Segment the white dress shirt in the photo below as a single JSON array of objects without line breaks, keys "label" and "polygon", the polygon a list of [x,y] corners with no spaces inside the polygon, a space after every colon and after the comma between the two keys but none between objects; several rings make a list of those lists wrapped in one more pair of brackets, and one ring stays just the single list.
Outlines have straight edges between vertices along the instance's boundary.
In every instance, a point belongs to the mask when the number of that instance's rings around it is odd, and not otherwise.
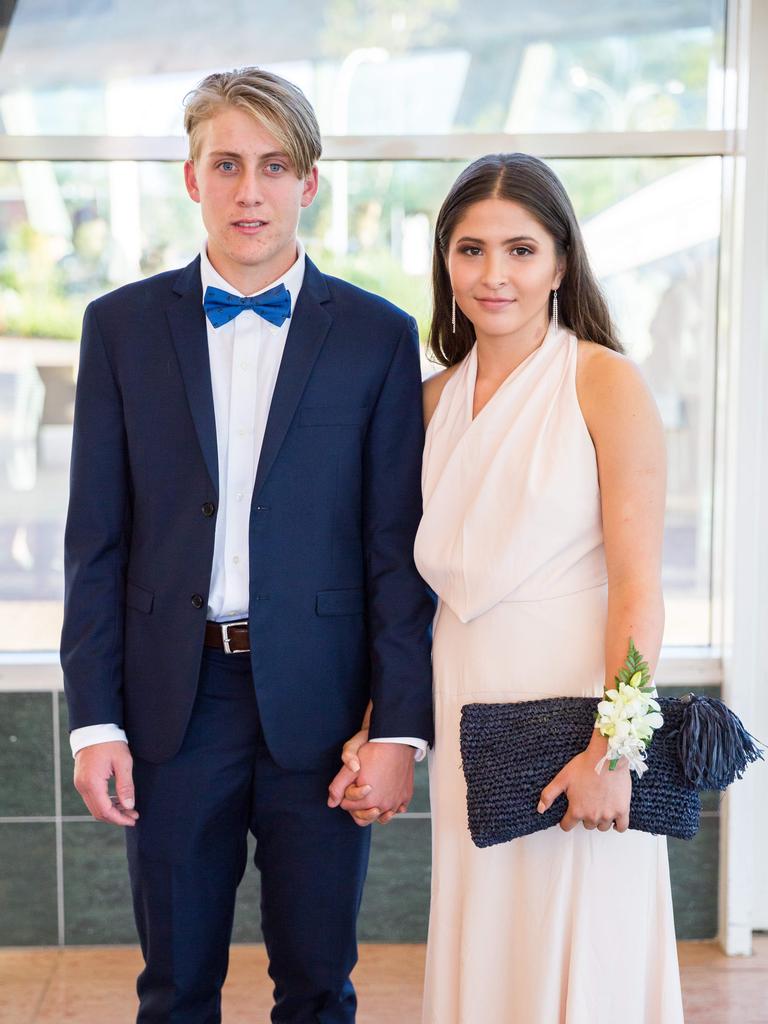
[{"label": "white dress shirt", "polygon": [[[249,527],[251,500],[267,419],[291,321],[287,318],[281,326],[274,325],[252,310],[246,309],[218,329],[206,318],[207,337],[217,441],[219,493],[207,619],[222,622],[247,619],[249,602]],[[117,740],[128,741],[125,732],[112,722],[71,730],[70,741],[73,755],[85,746]],[[304,279],[306,250],[297,240],[297,259],[284,275],[260,291],[266,291],[283,284],[289,293],[293,310]],[[241,297],[242,293],[221,277],[211,264],[204,244],[200,256],[202,295],[210,285]],[[415,746],[418,761],[425,757],[426,740],[408,737],[377,738],[371,742],[395,742]]]},{"label": "white dress shirt", "polygon": [[[217,329],[206,319],[218,456],[219,494],[207,618],[214,621],[247,620],[249,603],[249,527],[251,500],[266,424],[291,320],[287,318],[279,328],[252,310],[247,309]],[[305,266],[305,252],[299,241],[297,260],[285,274],[262,291],[268,290],[283,284],[289,292],[293,309],[303,282]],[[211,264],[204,246],[201,253],[202,295],[210,285],[239,296],[243,295],[218,274]]]}]

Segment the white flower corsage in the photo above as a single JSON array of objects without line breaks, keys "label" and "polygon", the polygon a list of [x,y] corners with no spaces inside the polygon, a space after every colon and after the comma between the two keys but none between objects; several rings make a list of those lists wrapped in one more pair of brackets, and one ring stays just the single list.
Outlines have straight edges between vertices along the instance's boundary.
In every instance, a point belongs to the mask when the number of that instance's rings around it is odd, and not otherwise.
[{"label": "white flower corsage", "polygon": [[609,740],[606,753],[596,766],[595,771],[599,774],[605,762],[609,761],[609,770],[614,770],[621,757],[626,758],[630,768],[640,777],[647,769],[645,762],[647,748],[652,740],[654,731],[662,726],[664,721],[657,698],[658,694],[650,676],[648,666],[630,638],[628,655],[626,661],[614,680],[615,688],[605,691],[603,700],[597,706],[595,728]]}]

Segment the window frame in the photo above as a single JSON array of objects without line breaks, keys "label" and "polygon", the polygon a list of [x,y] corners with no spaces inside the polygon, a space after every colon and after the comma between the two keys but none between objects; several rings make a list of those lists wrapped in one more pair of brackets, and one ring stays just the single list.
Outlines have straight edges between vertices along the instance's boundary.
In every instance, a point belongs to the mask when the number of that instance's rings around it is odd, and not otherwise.
[{"label": "window frame", "polygon": [[[404,161],[434,162],[469,161],[489,152],[524,151],[548,160],[565,159],[702,157],[738,158],[744,134],[729,128],[685,131],[655,132],[531,133],[468,133],[445,136],[376,135],[324,136],[322,162],[347,161],[351,162]],[[187,156],[187,139],[183,136],[159,137],[129,136],[0,136],[0,161],[103,162],[183,162]],[[715,646],[664,645],[656,679],[660,686],[680,686],[692,681],[714,685],[723,685],[722,651]],[[13,673],[14,658],[23,665],[13,652],[0,652],[0,666],[4,666],[0,684]],[[49,652],[39,652],[39,665],[46,665]],[[709,601],[714,604],[713,582]]]}]

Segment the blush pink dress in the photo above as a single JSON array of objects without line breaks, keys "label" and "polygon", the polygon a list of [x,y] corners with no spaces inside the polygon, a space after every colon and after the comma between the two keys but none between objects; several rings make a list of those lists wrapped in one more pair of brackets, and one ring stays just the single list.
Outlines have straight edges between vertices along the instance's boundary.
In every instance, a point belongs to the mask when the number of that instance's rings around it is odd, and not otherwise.
[{"label": "blush pink dress", "polygon": [[445,385],[427,433],[423,470],[424,513],[415,547],[418,569],[438,595],[433,654],[436,741],[429,761],[434,854],[423,1024],[682,1024],[683,1018],[665,838],[645,834],[551,829],[490,848],[476,849],[469,836],[459,742],[459,714],[464,703],[527,700],[559,695],[597,695],[603,688],[607,585],[596,456],[576,395],[577,340],[571,333],[550,329],[543,343],[509,376],[473,421],[472,412],[477,362],[474,348]]}]

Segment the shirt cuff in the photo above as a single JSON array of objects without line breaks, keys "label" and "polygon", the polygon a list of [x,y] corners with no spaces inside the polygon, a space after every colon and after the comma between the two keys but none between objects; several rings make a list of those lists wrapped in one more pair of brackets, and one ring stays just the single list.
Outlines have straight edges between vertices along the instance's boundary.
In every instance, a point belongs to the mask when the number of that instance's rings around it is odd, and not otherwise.
[{"label": "shirt cuff", "polygon": [[125,732],[115,724],[109,723],[78,728],[71,731],[70,736],[70,742],[73,758],[81,748],[107,742],[122,741],[127,743],[127,737]]},{"label": "shirt cuff", "polygon": [[409,745],[415,748],[414,756],[414,760],[418,762],[422,761],[426,755],[428,745],[426,740],[412,737],[378,737],[368,741],[374,743],[379,742],[396,743],[405,745]]}]

